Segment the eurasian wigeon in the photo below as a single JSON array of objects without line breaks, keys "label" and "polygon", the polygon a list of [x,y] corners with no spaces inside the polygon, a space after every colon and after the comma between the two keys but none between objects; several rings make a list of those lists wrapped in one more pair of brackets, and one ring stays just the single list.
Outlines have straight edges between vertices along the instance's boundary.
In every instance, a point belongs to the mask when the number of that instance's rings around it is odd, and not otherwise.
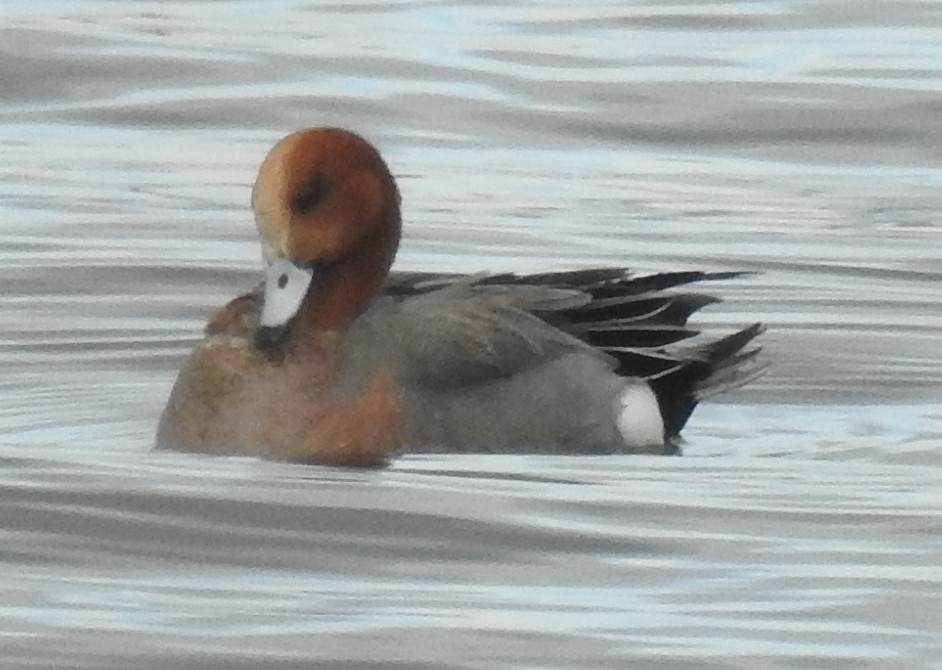
[{"label": "eurasian wigeon", "polygon": [[590,453],[673,453],[680,431],[700,399],[754,380],[766,367],[750,344],[763,328],[757,323],[727,336],[685,346],[675,344],[697,333],[686,326],[689,315],[717,299],[710,296],[669,290],[699,281],[737,277],[739,273],[672,272],[636,277],[621,267],[535,274],[479,274],[389,273],[401,236],[400,199],[394,180],[379,152],[359,135],[333,127],[299,131],[279,141],[263,160],[251,197],[265,262],[263,284],[220,309],[207,324],[204,337],[183,365],[159,422],[157,447],[222,454],[246,454],[311,463],[372,464],[404,451]]}]

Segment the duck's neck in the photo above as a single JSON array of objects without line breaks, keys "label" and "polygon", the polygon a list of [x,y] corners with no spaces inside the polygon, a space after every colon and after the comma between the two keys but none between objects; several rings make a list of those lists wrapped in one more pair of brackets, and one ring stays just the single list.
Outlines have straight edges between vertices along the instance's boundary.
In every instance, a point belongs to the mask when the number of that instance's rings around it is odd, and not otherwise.
[{"label": "duck's neck", "polygon": [[300,316],[308,328],[321,331],[341,331],[367,309],[376,296],[381,292],[393,260],[399,239],[398,225],[393,234],[376,237],[360,245],[355,251],[325,267],[321,276],[315,278],[302,306]]}]

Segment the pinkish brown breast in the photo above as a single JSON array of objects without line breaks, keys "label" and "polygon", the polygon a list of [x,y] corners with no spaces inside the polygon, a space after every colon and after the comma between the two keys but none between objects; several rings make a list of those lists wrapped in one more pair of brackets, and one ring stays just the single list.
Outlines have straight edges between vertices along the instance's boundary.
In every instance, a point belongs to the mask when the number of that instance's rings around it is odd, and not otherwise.
[{"label": "pinkish brown breast", "polygon": [[254,455],[282,460],[347,465],[379,463],[401,447],[399,394],[390,374],[382,369],[374,371],[353,391],[339,392],[340,346],[337,334],[320,333],[297,344],[281,359],[272,361],[252,347],[244,321],[230,312],[213,317],[214,333],[194,349],[180,372],[158,425],[157,447],[199,452]]}]

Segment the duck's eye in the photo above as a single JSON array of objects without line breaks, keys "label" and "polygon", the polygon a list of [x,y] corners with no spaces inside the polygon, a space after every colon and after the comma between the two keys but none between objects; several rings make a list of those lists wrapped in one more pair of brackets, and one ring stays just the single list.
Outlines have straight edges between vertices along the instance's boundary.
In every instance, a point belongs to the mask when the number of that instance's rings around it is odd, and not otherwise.
[{"label": "duck's eye", "polygon": [[277,283],[278,287],[284,289],[288,282],[288,278],[287,274],[283,273],[278,277]]},{"label": "duck's eye", "polygon": [[295,214],[300,215],[308,214],[315,209],[326,194],[328,190],[328,183],[325,177],[317,175],[300,185],[295,192],[290,203],[291,209]]}]

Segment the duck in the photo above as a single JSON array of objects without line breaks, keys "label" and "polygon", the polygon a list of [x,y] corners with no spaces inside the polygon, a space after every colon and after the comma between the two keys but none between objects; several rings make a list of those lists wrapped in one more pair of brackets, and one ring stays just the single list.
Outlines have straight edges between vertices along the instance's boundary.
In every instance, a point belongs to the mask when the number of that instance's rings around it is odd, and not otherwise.
[{"label": "duck", "polygon": [[758,322],[721,336],[706,337],[688,325],[690,315],[719,300],[711,294],[689,290],[691,284],[743,277],[745,272],[688,270],[639,275],[622,266],[532,273],[497,272],[473,274],[391,271],[402,231],[399,189],[381,153],[359,134],[340,128],[300,129],[277,142],[261,163],[250,199],[264,259],[261,283],[215,312],[179,371],[157,425],[156,448],[211,454],[252,456],[303,463],[343,466],[379,466],[404,453],[678,454],[681,432],[699,401],[756,380],[768,366],[755,342],[765,328]]}]

